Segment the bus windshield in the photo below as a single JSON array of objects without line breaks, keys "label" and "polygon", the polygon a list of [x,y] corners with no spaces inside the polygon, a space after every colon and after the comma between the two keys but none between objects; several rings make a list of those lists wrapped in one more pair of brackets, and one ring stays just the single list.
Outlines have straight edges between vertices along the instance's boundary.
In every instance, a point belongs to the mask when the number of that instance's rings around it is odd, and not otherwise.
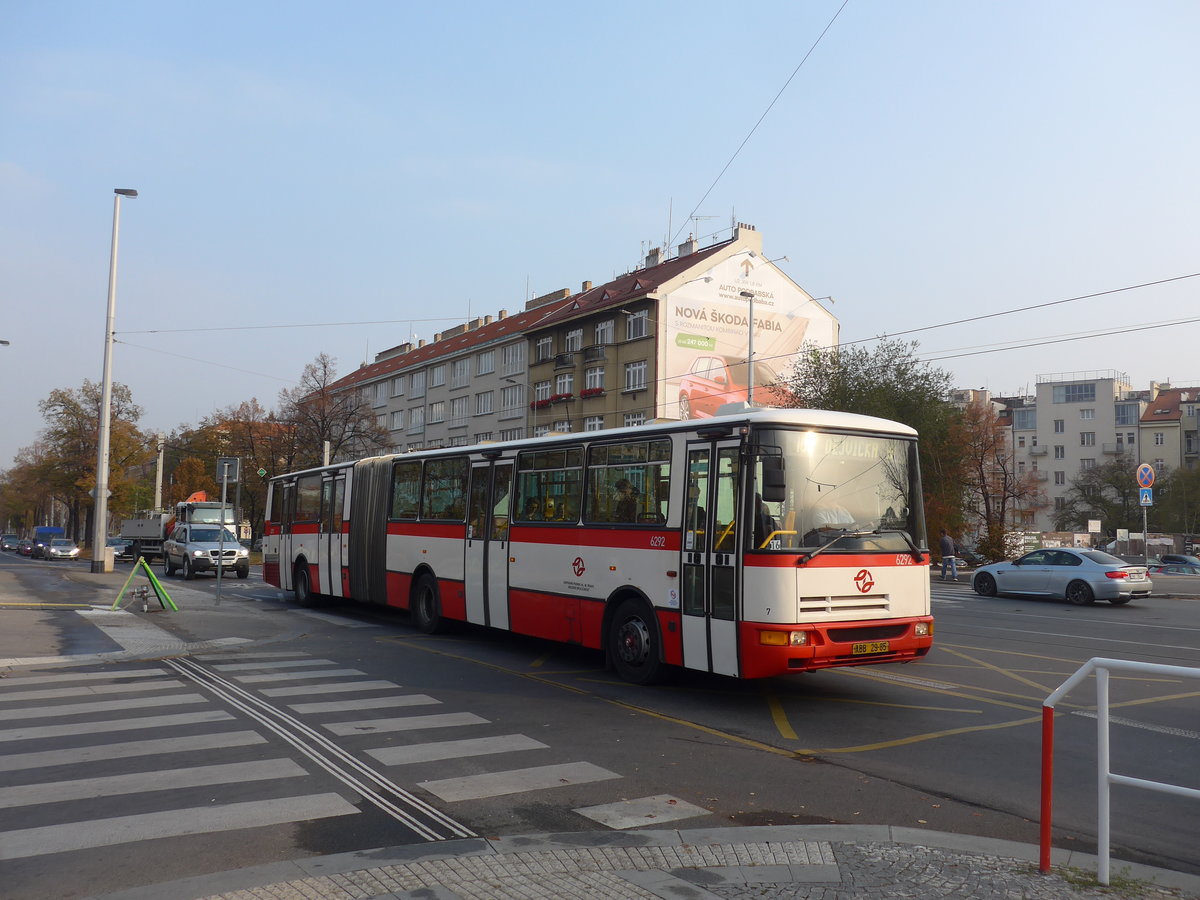
[{"label": "bus windshield", "polygon": [[[753,549],[788,552],[828,547],[828,552],[849,551],[907,552],[924,545],[925,538],[915,441],[898,438],[775,429],[756,432],[758,451],[754,473]],[[781,459],[783,488],[781,501],[778,486],[766,489],[763,470],[777,464],[772,458]]]}]

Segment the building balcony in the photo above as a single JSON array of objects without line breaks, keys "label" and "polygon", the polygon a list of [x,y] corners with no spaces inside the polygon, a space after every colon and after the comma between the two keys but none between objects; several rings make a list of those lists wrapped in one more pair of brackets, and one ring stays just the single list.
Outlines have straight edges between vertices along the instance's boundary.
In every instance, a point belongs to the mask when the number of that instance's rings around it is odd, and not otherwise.
[{"label": "building balcony", "polygon": [[584,348],[584,362],[604,361],[606,358],[605,350],[607,345],[599,344]]},{"label": "building balcony", "polygon": [[566,369],[575,367],[575,354],[571,352],[557,354],[554,358],[554,369]]},{"label": "building balcony", "polygon": [[1030,473],[1037,482],[1044,482],[1048,481],[1048,472],[1038,470],[1034,470]]},{"label": "building balcony", "polygon": [[1125,444],[1107,443],[1103,443],[1101,447],[1103,455],[1120,455],[1126,452]]},{"label": "building balcony", "polygon": [[1037,457],[1047,455],[1048,451],[1048,447],[1044,446],[1033,446],[1029,448],[1029,455]]}]

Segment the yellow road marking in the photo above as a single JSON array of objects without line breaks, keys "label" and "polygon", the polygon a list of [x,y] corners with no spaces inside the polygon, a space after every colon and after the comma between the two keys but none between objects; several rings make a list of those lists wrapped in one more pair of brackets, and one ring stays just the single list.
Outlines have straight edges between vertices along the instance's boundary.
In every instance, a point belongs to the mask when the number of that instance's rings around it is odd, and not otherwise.
[{"label": "yellow road marking", "polygon": [[1035,688],[1043,692],[1043,695],[1048,695],[1053,689],[1009,670],[961,652],[952,648],[944,648],[946,652],[1006,677],[1011,678],[1021,683]]},{"label": "yellow road marking", "polygon": [[787,740],[798,740],[798,736],[792,728],[782,707],[777,698],[768,688],[764,693],[772,719],[780,736]]},{"label": "yellow road marking", "polygon": [[0,602],[0,607],[17,608],[48,608],[87,609],[91,609],[91,604],[85,603],[58,603],[48,602],[30,601],[28,602]]}]

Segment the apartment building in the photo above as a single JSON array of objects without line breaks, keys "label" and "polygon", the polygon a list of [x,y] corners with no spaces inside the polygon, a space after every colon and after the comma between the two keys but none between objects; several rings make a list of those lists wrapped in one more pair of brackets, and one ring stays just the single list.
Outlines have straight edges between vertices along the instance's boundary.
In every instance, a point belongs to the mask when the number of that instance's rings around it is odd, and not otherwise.
[{"label": "apartment building", "polygon": [[659,249],[652,250],[638,269],[598,286],[583,281],[580,291],[559,290],[528,301],[523,312],[478,318],[437,334],[432,342],[405,343],[391,348],[333,385],[334,390],[360,390],[376,410],[377,422],[391,433],[396,450],[463,445],[537,435],[637,425],[655,419],[710,416],[720,402],[745,400],[750,380],[758,391],[755,401],[769,404],[769,386],[785,373],[801,345],[836,346],[838,320],[762,254],[762,235],[750,225],[737,224],[732,238],[701,248],[690,237],[669,257]]}]

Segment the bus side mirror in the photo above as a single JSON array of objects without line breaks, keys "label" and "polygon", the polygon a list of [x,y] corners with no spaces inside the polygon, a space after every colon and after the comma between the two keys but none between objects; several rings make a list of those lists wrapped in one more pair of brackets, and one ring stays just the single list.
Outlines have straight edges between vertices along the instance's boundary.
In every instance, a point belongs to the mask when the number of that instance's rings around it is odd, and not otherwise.
[{"label": "bus side mirror", "polygon": [[761,461],[762,469],[762,497],[765,502],[783,502],[786,498],[786,484],[783,461],[782,457],[763,457]]}]

